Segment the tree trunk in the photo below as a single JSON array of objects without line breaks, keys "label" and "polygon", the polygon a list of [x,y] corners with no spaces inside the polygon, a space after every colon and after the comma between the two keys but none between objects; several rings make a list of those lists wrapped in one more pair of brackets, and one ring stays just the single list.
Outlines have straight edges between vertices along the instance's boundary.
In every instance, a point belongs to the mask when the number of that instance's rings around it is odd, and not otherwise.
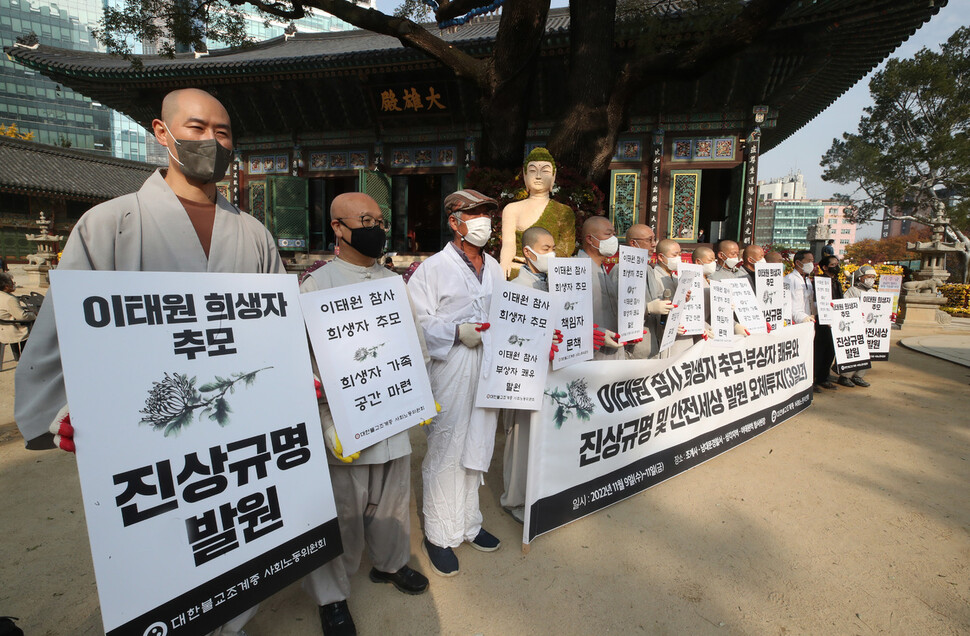
[{"label": "tree trunk", "polygon": [[521,167],[528,124],[535,72],[550,4],[549,0],[510,0],[504,4],[493,56],[486,64],[486,77],[481,95],[482,136],[479,163],[493,168],[516,169]]},{"label": "tree trunk", "polygon": [[611,106],[611,96],[614,92],[616,81],[615,26],[616,0],[570,0],[570,53],[566,108],[553,130],[548,143],[551,152],[558,162],[577,170],[585,177],[597,183],[604,181],[617,142],[621,121],[615,121],[618,114],[622,120],[622,112],[616,114]]}]

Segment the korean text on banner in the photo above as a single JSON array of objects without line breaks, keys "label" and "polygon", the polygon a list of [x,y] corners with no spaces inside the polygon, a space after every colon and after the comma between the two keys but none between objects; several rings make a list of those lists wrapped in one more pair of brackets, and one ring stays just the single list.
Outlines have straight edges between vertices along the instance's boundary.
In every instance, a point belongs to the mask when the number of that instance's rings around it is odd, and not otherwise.
[{"label": "korean text on banner", "polygon": [[839,299],[833,302],[834,319],[831,328],[831,332],[835,347],[835,362],[836,370],[839,374],[871,367],[868,349],[865,336],[865,322],[864,311],[859,298]]},{"label": "korean text on banner", "polygon": [[731,287],[732,293],[733,307],[739,323],[752,334],[762,334],[767,332],[767,327],[761,302],[755,295],[747,278],[724,279],[723,281]]},{"label": "korean text on banner", "polygon": [[592,361],[550,373],[541,410],[533,414],[531,422],[524,542],[627,498],[737,446],[808,408],[812,399],[814,325],[806,324],[741,339],[727,349],[702,340],[675,360]]},{"label": "korean text on banner", "polygon": [[687,263],[681,263],[678,269],[678,286],[689,285],[691,293],[685,303],[684,310],[680,318],[681,325],[684,329],[684,335],[700,335],[704,333],[705,327],[705,296],[703,282],[703,266]]},{"label": "korean text on banner", "polygon": [[549,263],[549,290],[552,296],[556,323],[555,327],[562,333],[563,340],[553,360],[553,370],[593,358],[593,314],[591,290],[592,286],[591,260],[582,258],[565,258],[551,257]]},{"label": "korean text on banner", "polygon": [[299,297],[324,390],[345,457],[390,437],[435,415],[435,405],[411,306],[403,280],[399,276],[310,292]]},{"label": "korean text on banner", "polygon": [[76,431],[77,461],[105,631],[109,636],[148,633],[159,624],[186,634],[205,634],[342,552],[317,405],[310,387],[311,368],[295,278],[287,275],[68,271],[51,271],[52,294],[68,399]]},{"label": "korean text on banner", "polygon": [[476,397],[476,407],[499,407],[509,409],[535,410],[540,406],[549,365],[549,355],[552,339],[552,294],[503,281],[495,286],[490,306],[491,362],[483,367]]},{"label": "korean text on banner", "polygon": [[861,303],[865,316],[865,331],[867,347],[871,361],[885,361],[889,360],[890,336],[892,326],[891,315],[893,311],[893,302],[894,298],[891,293],[867,292],[861,295]]},{"label": "korean text on banner", "polygon": [[832,292],[832,279],[824,276],[817,276],[813,278],[815,289],[816,303],[818,315],[818,323],[824,325],[832,325],[836,320],[835,311],[832,305],[833,301]]},{"label": "korean text on banner", "polygon": [[784,310],[787,305],[784,289],[783,278],[783,265],[760,262],[755,265],[756,287],[757,296],[761,301],[763,308],[765,321],[769,324],[772,330],[782,327],[784,323]]},{"label": "korean text on banner", "polygon": [[618,341],[623,342],[642,339],[643,335],[647,284],[645,276],[653,274],[649,270],[650,255],[648,250],[625,246],[619,246],[619,273],[618,284],[619,288],[618,303]]}]

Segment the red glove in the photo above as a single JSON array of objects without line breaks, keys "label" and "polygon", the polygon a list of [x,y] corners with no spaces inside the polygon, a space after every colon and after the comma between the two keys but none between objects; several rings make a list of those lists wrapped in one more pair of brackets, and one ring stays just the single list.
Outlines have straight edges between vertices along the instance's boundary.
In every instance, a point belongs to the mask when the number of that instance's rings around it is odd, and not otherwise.
[{"label": "red glove", "polygon": [[486,322],[482,323],[479,323],[479,325],[476,329],[476,331],[481,332],[488,330],[490,327],[490,323]]},{"label": "red glove", "polygon": [[68,405],[65,404],[58,412],[48,430],[54,435],[54,444],[60,449],[71,453],[75,453],[76,449],[73,438],[74,432],[70,417]]},{"label": "red glove", "polygon": [[323,396],[322,387],[322,383],[318,378],[314,377],[314,386],[316,394],[316,397],[319,401]]},{"label": "red glove", "polygon": [[770,322],[766,322],[767,332],[768,333],[770,334],[772,330],[772,327]]},{"label": "red glove", "polygon": [[563,337],[561,331],[555,328],[553,336],[551,348],[549,356],[550,361],[554,360],[555,353],[559,351],[558,345],[563,341]]},{"label": "red glove", "polygon": [[594,324],[593,335],[594,349],[598,349],[602,347],[605,343],[605,333],[597,327],[599,325]]},{"label": "red glove", "polygon": [[[637,344],[642,342],[644,338],[640,337],[642,338],[630,340],[623,343],[624,344]],[[647,334],[648,330],[644,329],[646,330],[643,330],[643,334]]]}]

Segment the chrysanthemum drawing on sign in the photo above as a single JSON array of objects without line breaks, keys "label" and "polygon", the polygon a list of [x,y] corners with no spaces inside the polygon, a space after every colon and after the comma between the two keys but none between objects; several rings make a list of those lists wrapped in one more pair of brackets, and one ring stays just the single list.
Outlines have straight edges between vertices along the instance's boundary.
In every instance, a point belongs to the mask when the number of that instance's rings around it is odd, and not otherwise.
[{"label": "chrysanthemum drawing on sign", "polygon": [[[196,388],[197,377],[189,378],[187,374],[165,373],[162,381],[154,381],[145,402],[145,407],[139,411],[143,416],[140,423],[149,425],[156,431],[161,430],[165,436],[178,432],[192,421],[196,410],[200,410],[199,415],[200,421],[204,416],[224,427],[229,423],[229,413],[232,412],[225,395],[235,393],[237,382],[243,382],[247,387],[252,386],[258,373],[274,367],[265,367],[248,373],[232,373],[229,378],[215,377],[215,379]],[[213,394],[210,398],[202,394]]]},{"label": "chrysanthemum drawing on sign", "polygon": [[571,410],[575,410],[576,417],[583,421],[589,421],[595,407],[587,391],[587,384],[585,378],[577,378],[567,384],[566,391],[556,388],[544,392],[557,406],[553,418],[558,430],[569,416]]}]

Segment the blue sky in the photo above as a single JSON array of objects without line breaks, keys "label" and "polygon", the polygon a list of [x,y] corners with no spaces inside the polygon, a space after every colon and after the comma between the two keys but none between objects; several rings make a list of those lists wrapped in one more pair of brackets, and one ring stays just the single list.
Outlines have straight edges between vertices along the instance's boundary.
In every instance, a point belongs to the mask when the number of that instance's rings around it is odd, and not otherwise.
[{"label": "blue sky", "polygon": [[[766,180],[784,176],[793,171],[800,170],[804,175],[809,196],[813,198],[829,198],[836,192],[848,190],[846,186],[826,182],[821,179],[822,170],[819,164],[822,156],[831,145],[833,139],[840,137],[843,132],[855,132],[864,108],[871,104],[868,88],[869,76],[861,80],[818,116],[780,145],[763,155],[759,170],[759,178]],[[970,3],[965,0],[949,0],[948,5],[898,48],[891,56],[904,58],[913,56],[918,50],[924,47],[935,49],[962,25],[970,25]],[[861,237],[878,237],[880,223],[873,223],[859,233]],[[399,3],[394,0],[378,0],[379,9],[389,11]],[[552,7],[567,6],[566,0],[553,0]]]}]

